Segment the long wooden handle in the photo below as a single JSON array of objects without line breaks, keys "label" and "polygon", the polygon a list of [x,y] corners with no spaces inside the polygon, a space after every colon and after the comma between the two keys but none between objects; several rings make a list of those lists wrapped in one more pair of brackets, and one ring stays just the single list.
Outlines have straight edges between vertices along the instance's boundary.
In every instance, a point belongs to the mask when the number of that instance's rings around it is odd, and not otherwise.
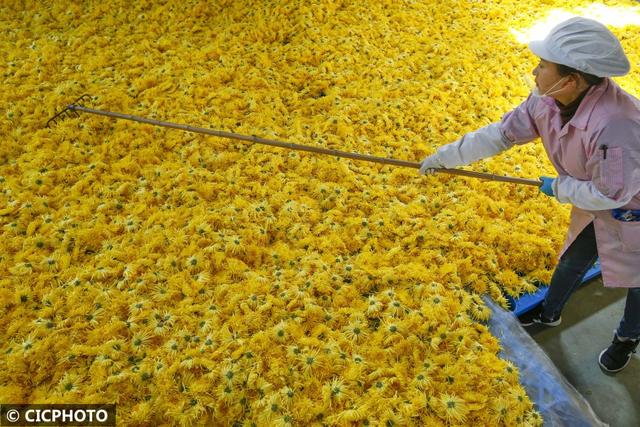
[{"label": "long wooden handle", "polygon": [[[102,110],[93,109],[78,105],[72,105],[67,106],[69,110],[82,112],[138,122],[164,127],[178,129],[185,131],[245,141],[294,150],[303,151],[377,163],[420,169],[421,163],[348,152],[279,141],[222,131],[151,119],[143,117]],[[535,186],[541,186],[542,181],[522,178],[496,175],[465,170],[441,168],[434,170],[437,172],[483,179]]]}]

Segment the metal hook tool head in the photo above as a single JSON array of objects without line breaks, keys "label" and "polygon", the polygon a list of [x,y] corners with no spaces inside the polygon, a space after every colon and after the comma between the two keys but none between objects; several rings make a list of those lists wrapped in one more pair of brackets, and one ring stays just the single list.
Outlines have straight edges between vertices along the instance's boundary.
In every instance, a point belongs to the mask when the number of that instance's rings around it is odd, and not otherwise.
[{"label": "metal hook tool head", "polygon": [[61,111],[56,114],[52,117],[46,122],[46,127],[49,128],[52,123],[57,124],[58,120],[63,119],[66,117],[79,117],[80,114],[76,111],[74,107],[80,103],[82,101],[90,101],[92,97],[88,94],[84,94],[78,98],[68,105]]}]

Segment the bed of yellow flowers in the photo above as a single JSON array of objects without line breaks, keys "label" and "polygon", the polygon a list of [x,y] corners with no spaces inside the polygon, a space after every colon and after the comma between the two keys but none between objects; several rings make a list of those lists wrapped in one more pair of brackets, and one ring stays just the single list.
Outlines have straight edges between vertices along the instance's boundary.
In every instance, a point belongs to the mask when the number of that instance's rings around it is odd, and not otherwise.
[{"label": "bed of yellow flowers", "polygon": [[[474,1],[141,1],[5,1],[0,5],[1,89],[0,94],[0,402],[117,403],[121,425],[539,425],[542,421],[519,382],[517,368],[498,357],[499,344],[482,322],[489,317],[482,293],[504,303],[503,293],[517,295],[550,278],[569,212],[533,188],[447,176],[419,177],[416,171],[277,149],[86,115],[45,128],[46,119],[81,94],[92,94],[88,106],[285,141],[415,161],[469,131],[495,121],[529,93],[521,78],[536,62],[517,36],[566,2]],[[474,170],[534,178],[552,171],[539,144],[530,144],[470,167]],[[615,28],[634,66],[640,65],[637,23]],[[609,2],[598,11],[615,10],[629,17],[636,2]],[[636,96],[640,91],[639,72],[616,80]],[[576,1],[573,8],[589,8],[592,2]]]}]

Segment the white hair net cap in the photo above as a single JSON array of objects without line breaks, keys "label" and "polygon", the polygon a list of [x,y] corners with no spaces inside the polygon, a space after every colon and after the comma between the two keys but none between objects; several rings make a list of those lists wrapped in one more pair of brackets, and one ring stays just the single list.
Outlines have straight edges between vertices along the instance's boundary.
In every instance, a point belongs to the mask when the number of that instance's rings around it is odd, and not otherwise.
[{"label": "white hair net cap", "polygon": [[630,64],[618,39],[602,24],[597,21],[581,17],[574,17],[556,25],[543,40],[531,41],[528,46],[535,55],[545,60],[570,67],[580,71],[600,77],[622,76],[628,73],[630,69]]}]

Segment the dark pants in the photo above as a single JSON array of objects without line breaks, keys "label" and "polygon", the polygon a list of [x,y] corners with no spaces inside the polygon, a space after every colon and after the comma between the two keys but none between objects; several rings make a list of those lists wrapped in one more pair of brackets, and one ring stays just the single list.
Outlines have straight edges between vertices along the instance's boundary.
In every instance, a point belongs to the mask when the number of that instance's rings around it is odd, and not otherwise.
[{"label": "dark pants", "polygon": [[[562,256],[553,274],[548,292],[543,303],[543,317],[550,319],[557,318],[571,295],[580,285],[585,274],[591,268],[598,256],[594,227],[592,222],[584,229]],[[629,288],[626,300],[625,311],[617,330],[618,336],[636,339],[640,337],[640,288]]]}]

